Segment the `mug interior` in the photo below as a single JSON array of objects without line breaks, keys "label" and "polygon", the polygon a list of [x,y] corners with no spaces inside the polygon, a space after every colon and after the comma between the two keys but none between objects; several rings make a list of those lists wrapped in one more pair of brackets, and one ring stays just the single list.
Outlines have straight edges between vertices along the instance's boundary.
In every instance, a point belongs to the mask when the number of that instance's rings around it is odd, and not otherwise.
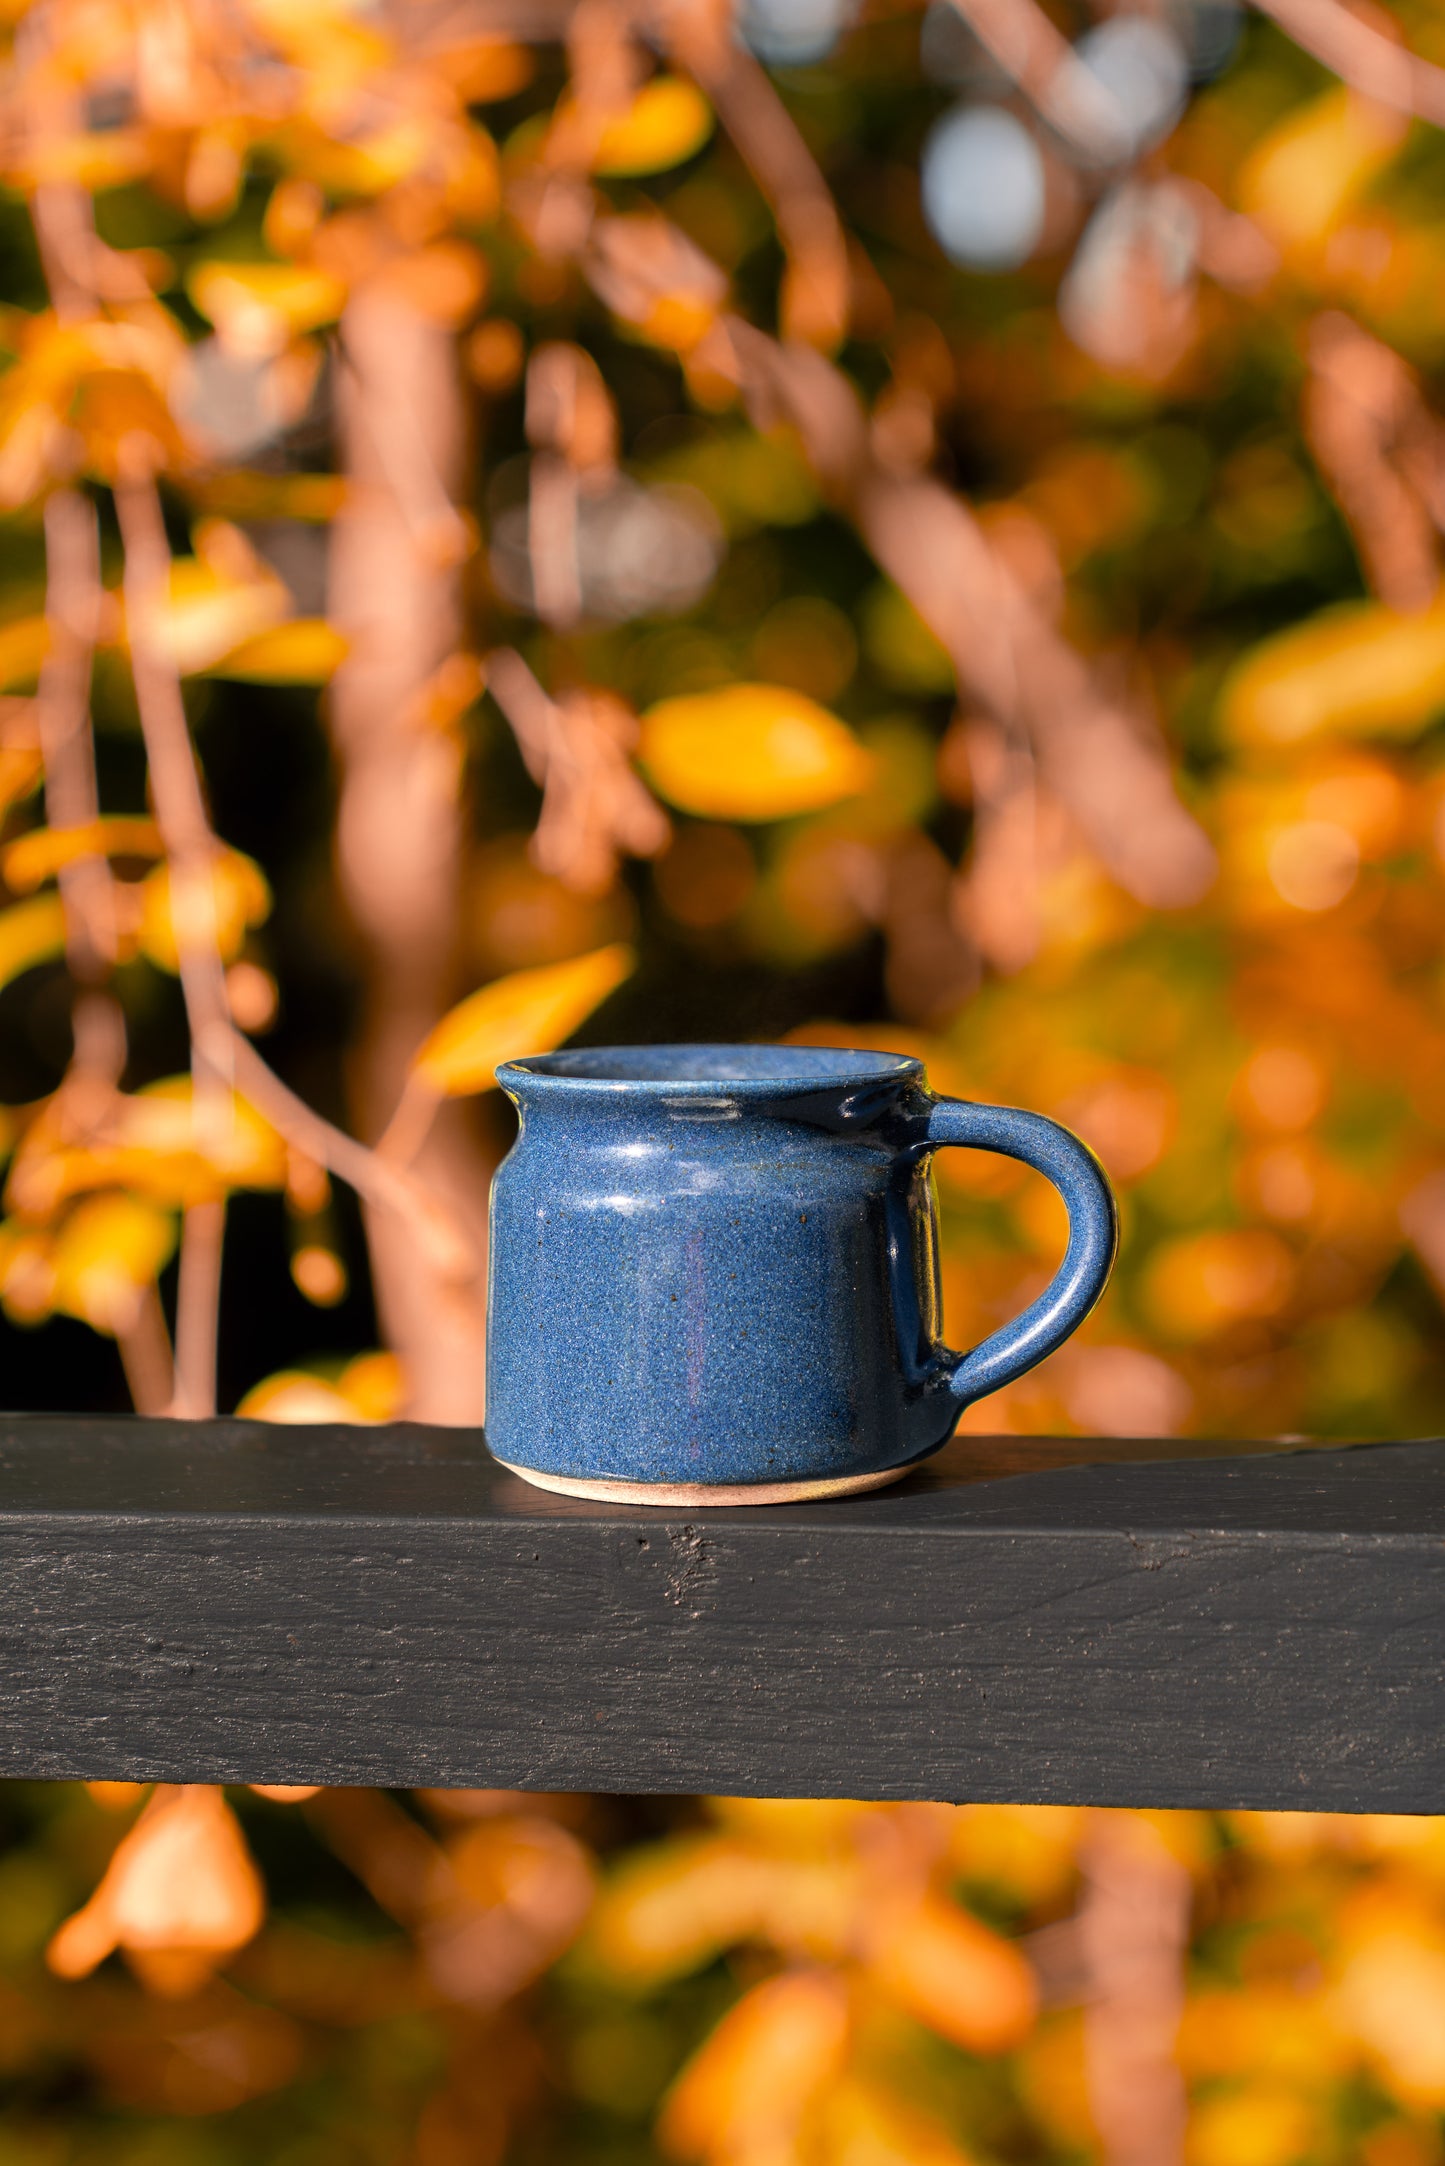
[{"label": "mug interior", "polygon": [[526,1057],[499,1067],[499,1078],[513,1072],[533,1078],[613,1087],[647,1085],[711,1088],[736,1085],[848,1085],[867,1080],[882,1081],[921,1073],[920,1062],[908,1056],[868,1050],[772,1044],[681,1044],[669,1045],[586,1048]]}]

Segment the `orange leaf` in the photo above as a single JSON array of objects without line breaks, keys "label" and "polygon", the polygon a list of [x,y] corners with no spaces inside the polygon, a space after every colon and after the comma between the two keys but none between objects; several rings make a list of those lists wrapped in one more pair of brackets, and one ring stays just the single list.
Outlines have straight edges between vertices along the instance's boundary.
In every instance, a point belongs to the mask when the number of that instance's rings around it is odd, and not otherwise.
[{"label": "orange leaf", "polygon": [[937,1898],[927,1898],[914,1909],[897,1912],[881,1921],[870,1964],[871,1975],[882,1991],[918,2020],[968,2051],[987,2054],[1005,2052],[1027,2035],[1036,2014],[1037,1994],[1032,1971],[1023,1955],[963,1909]]},{"label": "orange leaf", "polygon": [[487,288],[487,264],[480,251],[464,241],[443,240],[398,259],[385,273],[385,290],[403,297],[409,307],[434,321],[455,329],[479,309]]},{"label": "orange leaf", "polygon": [[238,1417],[284,1424],[310,1425],[363,1422],[366,1418],[352,1401],[324,1379],[303,1370],[281,1370],[261,1382],[243,1397],[236,1410]]},{"label": "orange leaf", "polygon": [[391,1351],[377,1351],[357,1356],[349,1362],[337,1381],[338,1391],[355,1407],[362,1420],[389,1422],[398,1419],[406,1398],[406,1380],[400,1359]]},{"label": "orange leaf", "polygon": [[1144,1308],[1161,1332],[1178,1341],[1198,1340],[1240,1320],[1276,1315],[1289,1298],[1294,1282],[1294,1260],[1288,1245],[1267,1229],[1245,1227],[1183,1236],[1155,1247],[1150,1256],[1141,1291]]},{"label": "orange leaf", "polygon": [[116,1850],[101,1882],[88,1903],[59,1929],[46,1952],[50,1968],[64,1978],[84,1977],[117,1946],[141,1956],[178,1959],[144,1964],[146,1981],[161,1992],[191,1993],[222,1958],[252,1938],[264,1920],[265,1892],[236,1820],[218,1788],[162,1785]]},{"label": "orange leaf", "polygon": [[664,2103],[657,2131],[664,2148],[682,2159],[736,2158],[754,2154],[794,2155],[788,2141],[806,2109],[838,2075],[845,2059],[849,2025],[846,1991],[840,1979],[820,1972],[796,1972],[780,1976],[750,1990],[723,2018],[685,2068]]},{"label": "orange leaf", "polygon": [[528,47],[495,35],[482,35],[466,42],[447,46],[445,65],[448,77],[457,92],[469,106],[511,98],[531,81],[537,64]]}]

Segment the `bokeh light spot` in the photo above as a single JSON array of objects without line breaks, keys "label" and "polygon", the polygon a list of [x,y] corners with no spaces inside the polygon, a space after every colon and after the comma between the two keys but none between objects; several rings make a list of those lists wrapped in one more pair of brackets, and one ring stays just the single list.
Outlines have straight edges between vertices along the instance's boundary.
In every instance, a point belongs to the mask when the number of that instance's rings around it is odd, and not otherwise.
[{"label": "bokeh light spot", "polygon": [[1000,271],[1021,266],[1038,244],[1044,221],[1046,191],[1043,159],[1033,135],[1014,115],[998,107],[976,105],[956,108],[935,126],[924,145],[921,170],[923,206],[929,227],[951,260],[967,268]]}]

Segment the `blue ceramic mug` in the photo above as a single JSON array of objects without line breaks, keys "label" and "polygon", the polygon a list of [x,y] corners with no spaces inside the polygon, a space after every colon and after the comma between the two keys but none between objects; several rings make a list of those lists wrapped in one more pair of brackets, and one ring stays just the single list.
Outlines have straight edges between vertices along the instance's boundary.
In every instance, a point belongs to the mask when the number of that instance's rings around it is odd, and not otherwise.
[{"label": "blue ceramic mug", "polygon": [[[1076,1329],[1105,1288],[1118,1231],[1111,1189],[1093,1154],[1064,1128],[1033,1113],[933,1096],[918,1060],[889,1054],[782,1045],[678,1045],[574,1050],[505,1063],[496,1074],[520,1114],[519,1138],[496,1176],[491,1199],[487,1439],[499,1460],[541,1487],[594,1498],[693,1505],[783,1502],[882,1487],[943,1444],[963,1407],[1030,1369]],[[1022,1314],[963,1355],[939,1343],[938,1216],[929,1160],[943,1144],[1000,1152],[1044,1172],[1067,1202],[1070,1229],[1066,1257],[1051,1284]]]}]

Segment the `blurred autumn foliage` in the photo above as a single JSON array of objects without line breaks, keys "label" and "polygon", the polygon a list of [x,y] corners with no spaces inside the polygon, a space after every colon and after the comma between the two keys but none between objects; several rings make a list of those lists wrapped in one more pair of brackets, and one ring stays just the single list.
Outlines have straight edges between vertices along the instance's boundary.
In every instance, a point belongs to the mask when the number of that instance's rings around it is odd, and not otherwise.
[{"label": "blurred autumn foliage", "polygon": [[[1039,1106],[1089,1138],[1121,1189],[1126,1241],[1112,1294],[1073,1346],[968,1417],[973,1428],[1096,1434],[1403,1433],[1445,1426],[1445,985],[1444,17],[1405,0],[873,0],[8,0],[0,91],[0,1126],[7,1155],[0,1265],[9,1403],[304,1420],[480,1419],[486,1184],[509,1136],[494,1064],[567,1038],[804,1037],[920,1050],[941,1089]],[[460,2166],[664,2158],[705,2166],[1439,2166],[1445,2154],[1445,1828],[1426,1821],[989,1808],[173,1788],[97,1782],[0,1794],[0,2166]],[[1062,1243],[1054,1200],[1021,1168],[951,1153],[942,1165],[948,1336],[966,1344],[1036,1292]]]}]

